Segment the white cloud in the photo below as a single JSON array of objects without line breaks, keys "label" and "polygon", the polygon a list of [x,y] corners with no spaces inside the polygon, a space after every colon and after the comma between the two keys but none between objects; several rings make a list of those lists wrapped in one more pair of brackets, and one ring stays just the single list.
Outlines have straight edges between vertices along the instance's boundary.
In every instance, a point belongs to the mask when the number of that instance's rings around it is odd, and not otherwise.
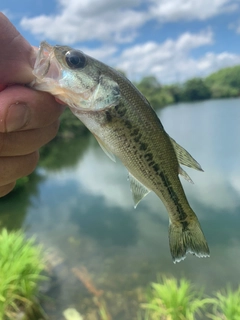
[{"label": "white cloud", "polygon": [[93,57],[101,61],[108,61],[112,59],[112,57],[118,50],[117,46],[109,45],[103,45],[103,46],[96,48],[92,49],[85,47],[80,47],[79,49],[88,55]]},{"label": "white cloud", "polygon": [[232,0],[178,0],[151,0],[152,4],[150,11],[151,15],[159,19],[159,21],[163,23],[167,21],[194,20],[204,20],[211,17],[224,13],[234,11],[238,6],[238,1]]},{"label": "white cloud", "polygon": [[[183,34],[176,40],[169,39],[162,43],[148,42],[141,45],[136,45],[131,48],[125,49],[119,59],[120,61],[117,65],[118,68],[127,72],[131,78],[140,78],[147,74],[154,75],[163,82],[171,82],[176,80],[183,72],[185,78],[186,78],[192,75],[192,68],[189,68],[189,62],[194,65],[194,61],[191,61],[189,54],[191,50],[204,45],[209,45],[213,43],[213,32],[209,29],[196,34],[188,33]],[[197,66],[193,66],[195,70]]]},{"label": "white cloud", "polygon": [[56,14],[48,15],[42,15],[30,18],[24,17],[21,21],[21,26],[40,38],[44,38],[62,43],[67,43],[72,44],[80,41],[95,40],[123,43],[130,42],[137,36],[138,29],[148,21],[157,19],[162,23],[173,21],[203,20],[224,13],[230,12],[237,9],[238,5],[238,0],[160,0],[148,0],[144,2],[145,6],[144,11],[140,6],[143,0],[126,0],[120,1],[104,0],[100,1],[96,0],[87,0],[83,1],[73,0],[57,0],[58,9]]},{"label": "white cloud", "polygon": [[[81,43],[80,49],[90,55],[112,66],[124,71],[133,80],[137,80],[146,75],[154,75],[163,83],[181,82],[196,76],[205,76],[221,68],[235,65],[240,63],[240,56],[227,51],[216,53],[211,50],[197,58],[193,56],[193,50],[214,44],[213,31],[209,28],[197,33],[185,32],[176,39],[168,39],[161,43],[150,40],[144,43],[136,44],[137,35],[140,29],[148,21],[158,20],[163,23],[182,20],[203,20],[224,13],[232,11],[238,4],[240,0],[212,0],[210,4],[209,0],[149,0],[144,2],[145,10],[140,7],[144,0],[127,0],[119,1],[105,0],[101,1],[95,0],[80,1],[76,0],[57,0],[58,6],[57,14],[50,15],[43,15],[30,18],[25,17],[21,21],[21,26],[28,30],[40,39],[47,39],[54,42],[77,46]],[[96,47],[87,48],[88,40],[93,42]],[[235,30],[240,32],[240,27],[234,26]],[[125,42],[123,51],[119,54],[123,44]],[[151,33],[148,38],[151,39]]]},{"label": "white cloud", "polygon": [[229,29],[235,30],[234,31],[238,34],[240,34],[240,20],[237,21],[229,24]]},{"label": "white cloud", "polygon": [[[219,210],[223,210],[234,211],[239,205],[239,198],[240,194],[239,189],[234,185],[234,181],[231,180],[231,177],[225,177],[219,172],[211,170],[213,172],[203,175],[198,175],[197,183],[193,187],[185,184],[186,193],[190,199],[195,199],[198,203],[201,198],[201,202],[207,207]],[[202,216],[207,218],[203,212]]]},{"label": "white cloud", "polygon": [[123,51],[117,62],[115,62],[118,68],[126,72],[131,79],[139,79],[146,75],[154,75],[163,83],[168,83],[184,81],[192,77],[199,76],[205,76],[221,68],[235,65],[240,63],[240,55],[227,52],[223,52],[218,54],[209,52],[199,58],[193,58],[191,54],[192,50],[205,45],[211,45],[214,43],[212,30],[208,29],[197,34],[190,33],[188,32],[183,34],[176,40],[169,39],[162,43],[148,42],[141,45],[136,45]]},{"label": "white cloud", "polygon": [[79,1],[77,0],[59,0],[59,13],[55,15],[43,15],[31,18],[24,17],[21,21],[21,25],[24,29],[29,30],[35,35],[62,43],[72,44],[81,41],[97,40],[121,43],[131,41],[135,38],[137,30],[147,19],[147,15],[143,12],[138,11],[133,9],[141,2],[138,0],[127,0],[119,2],[107,0],[100,1],[94,0]]},{"label": "white cloud", "polygon": [[235,65],[240,64],[240,55],[235,54],[227,52],[223,52],[219,54],[212,53],[208,53],[204,55],[204,56],[197,61],[197,68],[200,72],[203,71],[203,75],[205,75],[215,71],[221,68],[222,68]]}]

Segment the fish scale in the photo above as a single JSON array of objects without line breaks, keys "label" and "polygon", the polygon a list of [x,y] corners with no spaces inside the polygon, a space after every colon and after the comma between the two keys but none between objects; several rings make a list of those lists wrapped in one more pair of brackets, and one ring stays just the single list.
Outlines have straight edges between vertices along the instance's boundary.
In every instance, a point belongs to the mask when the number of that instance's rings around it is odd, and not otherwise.
[{"label": "fish scale", "polygon": [[[131,140],[132,129],[127,128],[124,138],[119,144],[119,136],[115,130],[115,141],[109,141],[108,143],[114,147],[119,145],[121,146],[120,150],[115,152],[120,159],[132,174],[135,177],[145,185],[145,186],[159,195],[164,202],[166,206],[169,206],[169,202],[178,212],[179,203],[178,198],[172,196],[173,194],[171,186],[172,184],[177,185],[179,197],[184,199],[186,201],[185,195],[181,186],[178,176],[178,163],[173,147],[169,148],[170,142],[166,143],[167,147],[166,153],[164,149],[165,144],[160,140],[163,140],[162,134],[165,132],[161,130],[161,136],[159,136],[159,131],[154,129],[152,133],[146,132],[147,128],[141,127],[136,138],[141,134],[141,138]],[[123,120],[121,116],[117,127],[122,127],[127,120],[133,118],[131,113],[135,112],[132,106],[131,112],[127,112]],[[165,179],[165,176],[170,176],[166,173],[171,172],[170,177],[175,178],[174,184],[169,181],[169,177]],[[128,148],[124,146],[126,141],[133,142]],[[186,218],[180,217],[176,213],[174,219],[183,220]],[[155,141],[157,141],[160,147],[156,150],[155,145],[156,145]],[[133,146],[136,146],[136,152],[134,154],[130,151],[134,150]],[[112,118],[117,119],[119,118],[113,113]],[[111,124],[108,123],[110,132],[111,131]],[[159,120],[157,119],[156,127],[158,128],[158,124]],[[111,133],[109,132],[106,136],[111,136]],[[165,133],[165,139],[169,139]],[[169,157],[171,157],[172,161],[168,161]],[[175,214],[171,209],[171,215]],[[169,198],[174,201],[170,203]],[[149,142],[149,135],[152,138]],[[165,170],[162,169],[164,166]],[[167,167],[165,164],[166,161]]]},{"label": "fish scale", "polygon": [[179,166],[182,164],[201,171],[201,167],[191,155],[166,133],[159,119],[147,100],[131,82],[119,72],[82,52],[66,46],[51,46],[44,41],[40,47],[33,71],[36,78],[31,85],[35,89],[49,92],[68,105],[72,111],[88,128],[93,134],[106,154],[114,161],[117,156],[128,170],[131,189],[135,206],[151,191],[155,192],[163,202],[169,214],[169,240],[170,250],[174,263],[183,260],[188,252],[200,257],[209,257],[209,248],[200,226],[198,219],[189,204],[178,176],[180,172],[188,181],[192,182],[190,176]]}]

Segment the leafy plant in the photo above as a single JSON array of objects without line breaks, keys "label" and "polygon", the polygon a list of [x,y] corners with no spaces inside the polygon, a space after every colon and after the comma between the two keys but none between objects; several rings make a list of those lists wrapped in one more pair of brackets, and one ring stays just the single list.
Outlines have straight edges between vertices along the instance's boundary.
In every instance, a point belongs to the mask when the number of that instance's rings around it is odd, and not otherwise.
[{"label": "leafy plant", "polygon": [[14,232],[10,233],[5,229],[3,229],[0,235],[0,315],[0,319],[14,319],[13,315],[20,309],[28,310],[33,303],[38,290],[37,288],[38,282],[44,278],[41,274],[44,267],[41,257],[41,247],[34,245],[34,238],[26,240],[21,232]]},{"label": "leafy plant", "polygon": [[240,318],[240,285],[239,288],[235,291],[233,291],[228,287],[225,291],[216,293],[216,298],[212,300],[213,306],[213,314],[210,314],[209,317],[210,319],[217,320],[223,319],[224,320],[239,320]]},{"label": "leafy plant", "polygon": [[142,306],[146,311],[146,319],[153,320],[182,320],[186,319],[190,320],[194,320],[196,314],[201,314],[201,310],[205,308],[207,304],[211,302],[211,299],[203,298],[203,292],[195,289],[186,279],[182,279],[178,282],[176,279],[163,277],[162,280],[157,283],[152,283],[150,291],[148,297],[148,303],[143,304]]}]

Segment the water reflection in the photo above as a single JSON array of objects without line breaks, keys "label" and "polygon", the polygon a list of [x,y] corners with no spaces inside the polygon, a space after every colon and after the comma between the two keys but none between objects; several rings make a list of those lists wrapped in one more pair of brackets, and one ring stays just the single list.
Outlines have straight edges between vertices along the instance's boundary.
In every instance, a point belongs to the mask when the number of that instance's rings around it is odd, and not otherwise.
[{"label": "water reflection", "polygon": [[91,195],[87,194],[86,193],[85,197],[83,193],[84,199],[84,205],[76,206],[72,212],[70,219],[74,222],[80,226],[80,233],[89,237],[97,241],[99,245],[104,246],[109,245],[127,246],[136,244],[138,236],[136,224],[136,217],[128,214],[124,210],[117,207],[106,207],[104,198],[100,197],[95,197],[94,202]]},{"label": "water reflection", "polygon": [[37,172],[35,172],[30,176],[27,187],[19,192],[17,190],[0,199],[0,228],[6,228],[9,230],[17,230],[21,228],[23,224],[26,217],[28,208],[32,205],[31,197],[38,197],[38,185],[45,179]]},{"label": "water reflection", "polygon": [[41,241],[48,247],[54,248],[56,254],[60,256],[63,262],[58,270],[59,280],[57,288],[50,292],[58,304],[54,312],[59,308],[59,312],[70,305],[74,305],[83,312],[92,308],[91,297],[82,284],[77,282],[70,269],[83,264],[90,271],[95,284],[106,292],[112,295],[111,302],[117,319],[124,305],[117,307],[114,301],[119,301],[125,297],[124,307],[127,311],[120,319],[133,319],[136,314],[136,303],[134,308],[131,304],[135,298],[129,299],[129,292],[156,279],[156,273],[170,274],[177,277],[184,276],[200,285],[205,285],[207,292],[221,287],[228,283],[237,286],[240,275],[240,235],[239,231],[240,217],[240,172],[238,164],[240,159],[239,124],[240,116],[239,99],[211,101],[193,104],[182,104],[165,108],[159,114],[167,132],[192,154],[204,168],[204,173],[186,169],[195,183],[194,186],[182,179],[183,185],[190,203],[200,220],[211,250],[211,259],[198,259],[190,255],[183,263],[174,265],[171,260],[168,243],[168,215],[161,201],[153,194],[148,195],[134,211],[126,170],[121,164],[111,162],[91,138],[80,141],[76,140],[66,145],[54,146],[54,156],[49,160],[43,158],[41,173],[43,180],[39,182],[37,196],[30,195],[27,204],[18,199],[14,200],[16,206],[11,215],[18,216],[18,211],[27,212],[26,217],[18,218],[24,220],[24,227],[28,229],[29,234],[36,233]]},{"label": "water reflection", "polygon": [[89,146],[89,135],[85,135],[81,138],[77,138],[75,137],[69,140],[67,139],[56,139],[56,138],[49,143],[40,150],[40,159],[39,166],[49,170],[50,171],[58,171],[64,168],[68,168],[68,167],[72,168],[77,165],[81,158],[83,154]]}]

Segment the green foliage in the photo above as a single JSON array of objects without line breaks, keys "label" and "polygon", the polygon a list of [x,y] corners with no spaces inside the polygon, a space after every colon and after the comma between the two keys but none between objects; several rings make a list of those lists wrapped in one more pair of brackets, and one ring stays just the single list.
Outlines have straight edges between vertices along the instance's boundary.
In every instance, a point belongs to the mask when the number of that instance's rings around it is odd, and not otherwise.
[{"label": "green foliage", "polygon": [[161,86],[160,84],[155,77],[151,76],[147,76],[149,77],[144,77],[140,82],[136,84],[137,87],[140,91],[148,100],[153,108],[156,109],[175,102],[174,98],[167,86]]},{"label": "green foliage", "polygon": [[146,310],[144,315],[139,312],[138,317],[139,320],[195,320],[197,314],[200,319],[225,320],[240,320],[240,286],[234,291],[229,287],[222,291],[215,293],[215,297],[204,298],[203,291],[200,291],[193,287],[191,283],[185,279],[181,279],[178,281],[174,278],[168,278],[164,277],[156,283],[152,283],[147,293],[146,299],[148,303],[142,304],[142,308]]},{"label": "green foliage", "polygon": [[26,177],[19,178],[16,182],[15,188],[14,189],[15,191],[22,188],[23,187],[29,182],[29,176],[24,176]]},{"label": "green foliage", "polygon": [[24,308],[25,310],[30,309],[38,292],[37,283],[44,278],[40,275],[44,267],[41,257],[41,248],[34,245],[34,239],[25,240],[23,234],[19,232],[8,233],[4,228],[0,235],[0,248],[1,246],[0,255],[0,319],[13,319],[15,314],[17,313],[20,308]]},{"label": "green foliage", "polygon": [[230,87],[226,85],[223,85],[215,83],[211,86],[211,98],[215,99],[222,98],[226,98],[235,97],[239,96],[239,89]]},{"label": "green foliage", "polygon": [[137,87],[148,100],[154,109],[182,101],[195,101],[207,99],[211,98],[211,90],[210,85],[206,84],[204,80],[200,78],[196,78],[189,80],[181,86],[177,84],[170,85],[166,86],[161,86],[155,77],[150,76],[143,78],[138,84],[137,82]]},{"label": "green foliage", "polygon": [[181,85],[177,84],[174,84],[170,85],[164,87],[167,88],[168,91],[171,95],[174,101],[174,103],[178,103],[179,102],[183,99],[182,94],[183,96],[183,89]]},{"label": "green foliage", "polygon": [[138,88],[149,101],[153,108],[158,108],[166,105],[183,101],[196,101],[214,98],[221,98],[236,97],[240,95],[240,66],[234,66],[236,67],[226,68],[221,70],[209,76],[205,79],[199,78],[194,78],[187,81],[182,85],[177,84],[162,86],[155,77],[151,76],[145,77],[138,83],[136,85]]},{"label": "green foliage", "polygon": [[61,138],[57,138],[46,145],[40,149],[40,155],[39,166],[44,168],[48,170],[55,171],[61,170],[63,168],[72,167],[76,165],[81,158],[81,157],[88,147],[89,145],[89,135],[83,136],[79,135],[71,139]]},{"label": "green foliage", "polygon": [[196,101],[201,100],[208,99],[211,97],[211,93],[210,89],[206,83],[200,78],[196,78],[189,80],[185,83],[183,87],[182,98],[185,101]]},{"label": "green foliage", "polygon": [[216,293],[216,297],[213,301],[213,314],[209,315],[209,318],[215,320],[221,320],[219,319],[228,320],[239,320],[240,318],[240,287],[235,291],[233,291],[228,287],[225,291]]},{"label": "green foliage", "polygon": [[233,66],[235,67],[226,68],[219,70],[219,71],[212,74],[205,79],[205,83],[211,88],[212,96],[214,98],[234,97],[239,96],[240,92],[240,66]]},{"label": "green foliage", "polygon": [[57,137],[72,138],[78,136],[82,136],[87,134],[88,132],[88,130],[83,124],[76,116],[72,114],[71,110],[68,108],[66,108],[62,114],[60,118],[60,126]]},{"label": "green foliage", "polygon": [[176,279],[163,277],[162,280],[157,283],[152,283],[150,291],[147,298],[148,302],[145,304],[143,304],[143,308],[147,310],[147,319],[152,320],[157,320],[161,319],[166,320],[182,320],[186,319],[190,320],[194,320],[196,314],[200,314],[200,311],[203,310],[210,301],[210,299],[203,299],[203,295],[201,291],[196,290],[186,279],[182,279],[178,282]]}]

